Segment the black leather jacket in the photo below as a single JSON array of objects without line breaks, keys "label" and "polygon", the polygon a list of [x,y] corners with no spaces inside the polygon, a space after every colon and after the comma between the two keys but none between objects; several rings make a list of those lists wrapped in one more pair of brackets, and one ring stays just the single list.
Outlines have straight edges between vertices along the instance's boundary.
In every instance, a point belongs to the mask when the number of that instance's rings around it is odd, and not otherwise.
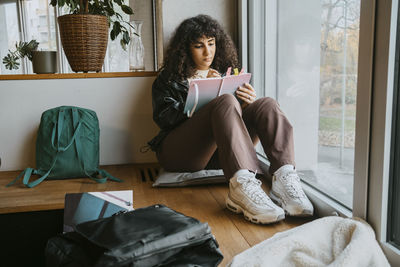
[{"label": "black leather jacket", "polygon": [[157,151],[163,140],[168,134],[173,129],[178,125],[187,119],[187,117],[183,112],[188,92],[188,81],[183,81],[169,80],[164,71],[162,71],[155,80],[152,87],[153,120],[161,129],[158,135],[153,138],[148,144],[153,151]]}]

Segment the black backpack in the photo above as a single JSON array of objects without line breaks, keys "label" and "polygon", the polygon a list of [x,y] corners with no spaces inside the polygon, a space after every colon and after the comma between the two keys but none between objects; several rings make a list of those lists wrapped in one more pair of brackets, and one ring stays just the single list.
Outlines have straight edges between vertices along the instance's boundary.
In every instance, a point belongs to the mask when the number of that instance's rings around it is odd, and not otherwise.
[{"label": "black backpack", "polygon": [[62,266],[147,266],[216,266],[222,261],[223,256],[218,247],[218,243],[212,234],[210,228],[207,223],[201,223],[197,219],[186,216],[162,205],[154,205],[152,206],[114,215],[112,217],[86,222],[76,226],[76,231],[58,235],[49,240],[46,247],[46,264],[53,267]]}]

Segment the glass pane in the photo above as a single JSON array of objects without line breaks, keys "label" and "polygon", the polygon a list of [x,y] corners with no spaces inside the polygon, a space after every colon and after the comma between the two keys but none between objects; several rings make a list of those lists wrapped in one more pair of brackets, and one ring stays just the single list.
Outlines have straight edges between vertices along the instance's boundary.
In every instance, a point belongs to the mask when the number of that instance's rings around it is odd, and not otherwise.
[{"label": "glass pane", "polygon": [[56,44],[55,18],[54,12],[54,8],[48,4],[51,2],[48,0],[23,0],[23,5],[25,12],[25,29],[26,41],[31,41],[29,40],[36,39],[39,43],[39,50],[51,50],[55,51],[57,49]]},{"label": "glass pane", "polygon": [[[129,72],[129,53],[128,55],[129,45],[125,50],[121,47],[120,42],[122,35],[120,34],[113,42],[109,36],[106,58],[105,61],[105,72]],[[114,8],[116,12],[120,13],[124,21],[129,21],[129,15],[123,13],[122,9],[118,5],[114,4]],[[129,1],[125,0],[124,3],[129,5]],[[128,27],[125,23],[122,23],[123,26]],[[110,26],[109,32],[112,30]],[[116,19],[115,17],[112,19]]]},{"label": "glass pane", "polygon": [[[39,42],[38,50],[51,51],[57,51],[56,41],[55,20],[54,8],[49,4],[51,0],[24,0],[21,1],[24,11],[24,25],[25,41],[29,41],[33,39]],[[28,73],[32,73],[32,65],[28,64]]]},{"label": "glass pane", "polygon": [[306,182],[350,208],[352,207],[355,124],[358,49],[360,4],[360,0],[307,0],[301,1],[279,0],[277,7],[277,51],[276,56],[277,68],[277,89],[276,96],[278,101],[294,127],[296,155],[296,166],[302,178]]},{"label": "glass pane", "polygon": [[10,1],[0,2],[0,61],[1,65],[0,70],[0,74],[22,74],[22,69],[21,64],[18,70],[7,70],[2,62],[4,57],[8,54],[8,50],[14,51],[16,42],[20,41],[18,18],[17,7],[16,0],[14,1]]}]

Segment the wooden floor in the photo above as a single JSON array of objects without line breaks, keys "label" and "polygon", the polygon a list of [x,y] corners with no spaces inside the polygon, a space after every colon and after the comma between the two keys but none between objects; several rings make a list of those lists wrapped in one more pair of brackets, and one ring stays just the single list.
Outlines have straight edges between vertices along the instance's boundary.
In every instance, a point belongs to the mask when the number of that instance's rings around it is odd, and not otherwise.
[{"label": "wooden floor", "polygon": [[[154,204],[163,204],[186,215],[194,217],[209,224],[219,244],[224,257],[221,266],[225,266],[235,255],[268,238],[277,233],[297,226],[312,220],[312,218],[287,218],[283,221],[272,225],[255,225],[245,220],[242,215],[237,215],[225,209],[225,200],[228,190],[227,184],[178,188],[153,188],[152,183],[156,176],[158,169],[157,164],[143,164],[139,165],[129,165],[105,166],[104,168],[116,177],[124,179],[124,183],[110,182],[103,184],[98,184],[88,179],[53,180],[45,181],[37,187],[30,189],[23,187],[20,181],[7,189],[5,185],[16,177],[19,172],[0,172],[0,214],[6,213],[43,210],[64,209],[64,193],[118,190],[133,190],[134,209]],[[269,189],[265,187],[266,192]]]}]

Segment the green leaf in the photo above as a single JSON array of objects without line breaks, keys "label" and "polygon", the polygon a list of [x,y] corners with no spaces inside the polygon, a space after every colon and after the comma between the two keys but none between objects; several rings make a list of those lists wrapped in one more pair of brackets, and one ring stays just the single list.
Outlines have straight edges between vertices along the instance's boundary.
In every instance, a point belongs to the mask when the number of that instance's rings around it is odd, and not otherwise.
[{"label": "green leaf", "polygon": [[32,52],[36,50],[37,50],[39,43],[35,40],[31,40],[29,43],[20,41],[21,42],[16,43],[15,48],[16,46],[16,51],[14,52],[15,56],[16,54],[19,58],[28,57],[29,60],[32,60]]},{"label": "green leaf", "polygon": [[130,37],[128,32],[126,31],[124,31],[123,36],[124,43],[129,44],[130,40]]},{"label": "green leaf", "polygon": [[110,35],[111,40],[115,40],[116,35],[115,34],[114,30],[115,29],[111,30]]},{"label": "green leaf", "polygon": [[71,1],[70,6],[71,10],[75,10],[77,7],[74,1]]},{"label": "green leaf", "polygon": [[120,41],[120,43],[121,47],[126,51],[127,46],[126,45],[123,40],[122,38]]},{"label": "green leaf", "polygon": [[9,54],[3,58],[3,64],[5,64],[6,69],[13,70],[13,69],[17,70],[19,67],[20,63],[18,62],[19,58],[19,57],[12,52],[9,51]]},{"label": "green leaf", "polygon": [[112,8],[108,7],[106,7],[105,10],[107,13],[109,17],[114,15],[115,13],[115,12]]},{"label": "green leaf", "polygon": [[133,14],[133,10],[131,9],[132,8],[126,5],[122,5],[121,8],[123,12],[124,10],[124,13],[131,15]]},{"label": "green leaf", "polygon": [[115,36],[118,36],[120,34],[121,30],[121,24],[117,21],[115,21],[113,25],[113,29],[115,33]]}]

